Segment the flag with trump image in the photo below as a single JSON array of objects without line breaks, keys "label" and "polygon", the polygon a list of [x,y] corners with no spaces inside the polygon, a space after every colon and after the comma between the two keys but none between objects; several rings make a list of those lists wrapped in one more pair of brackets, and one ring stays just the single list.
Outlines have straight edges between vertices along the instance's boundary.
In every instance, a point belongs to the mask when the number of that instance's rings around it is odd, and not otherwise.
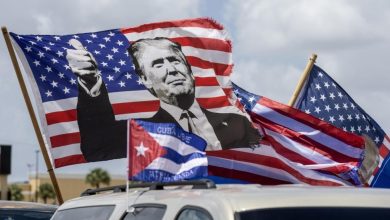
[{"label": "flag with trump image", "polygon": [[184,131],[179,125],[172,123],[157,123],[139,120],[140,119],[133,119],[128,121],[129,130],[128,152],[129,180],[149,182],[169,182],[201,178],[208,176],[207,167],[207,159],[205,151],[207,143],[201,138],[194,134]]},{"label": "flag with trump image", "polygon": [[123,158],[127,156],[127,121],[132,118],[139,118],[152,123],[174,123],[186,131],[197,135],[207,142],[206,150],[217,150],[253,146],[257,146],[260,138],[258,132],[253,126],[248,115],[231,104],[226,94],[230,91],[230,76],[232,72],[231,44],[223,27],[211,19],[199,18],[193,19],[152,23],[133,27],[86,33],[63,35],[25,35],[10,33],[18,55],[24,66],[25,71],[35,97],[42,130],[47,142],[53,165],[57,168],[74,164]]}]

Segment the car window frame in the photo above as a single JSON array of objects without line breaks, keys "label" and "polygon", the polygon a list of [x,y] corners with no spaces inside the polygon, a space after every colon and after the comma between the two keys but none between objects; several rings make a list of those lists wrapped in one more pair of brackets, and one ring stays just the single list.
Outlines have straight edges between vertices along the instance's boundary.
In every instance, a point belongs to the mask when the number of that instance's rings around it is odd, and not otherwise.
[{"label": "car window frame", "polygon": [[178,220],[178,218],[182,212],[186,209],[193,209],[201,211],[207,214],[210,219],[213,220],[214,220],[214,219],[210,212],[205,208],[198,206],[190,205],[186,205],[181,208],[180,209],[177,213],[174,219],[174,220]]},{"label": "car window frame", "polygon": [[[165,211],[163,216],[163,218],[166,213],[167,209],[167,205],[166,204],[152,203],[137,203],[139,204],[134,204],[129,207],[129,208],[134,207],[134,208],[147,206],[149,207],[153,207],[164,208]],[[125,211],[122,215],[120,219],[120,220],[124,220],[125,218],[129,212],[128,213],[128,209],[127,207]]]},{"label": "car window frame", "polygon": [[57,209],[55,213],[54,213],[52,217],[54,217],[57,212],[59,212],[67,210],[77,209],[84,208],[99,207],[108,206],[112,206],[114,207],[109,217],[111,217],[112,216],[114,212],[117,207],[117,205],[115,204],[106,204],[102,205],[97,205],[85,206],[71,207],[73,208],[61,209],[62,210]]}]

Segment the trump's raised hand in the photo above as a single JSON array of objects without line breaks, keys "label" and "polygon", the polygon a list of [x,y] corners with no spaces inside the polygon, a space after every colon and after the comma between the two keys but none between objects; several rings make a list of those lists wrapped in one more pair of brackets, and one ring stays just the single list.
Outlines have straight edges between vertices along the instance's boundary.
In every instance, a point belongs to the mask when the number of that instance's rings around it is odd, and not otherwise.
[{"label": "trump's raised hand", "polygon": [[92,53],[91,53],[83,46],[81,42],[75,39],[70,39],[69,44],[75,49],[67,49],[66,59],[67,59],[70,67],[73,73],[74,73],[78,76],[78,80],[79,84],[90,96],[95,97],[100,94],[100,88],[102,81],[98,68],[97,63]]},{"label": "trump's raised hand", "polygon": [[75,74],[79,76],[90,75],[90,74],[95,75],[97,74],[97,64],[94,57],[93,56],[90,52],[85,49],[81,42],[75,39],[70,39],[69,44],[75,49],[67,49],[67,53],[66,58],[68,60],[70,68]]}]

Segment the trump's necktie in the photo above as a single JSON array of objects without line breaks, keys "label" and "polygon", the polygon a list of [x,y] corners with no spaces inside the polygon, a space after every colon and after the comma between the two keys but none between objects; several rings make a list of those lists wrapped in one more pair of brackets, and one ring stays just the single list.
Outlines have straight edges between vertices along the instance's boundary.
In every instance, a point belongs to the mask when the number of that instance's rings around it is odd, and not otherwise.
[{"label": "trump's necktie", "polygon": [[186,119],[188,124],[188,130],[191,134],[195,128],[196,131],[195,125],[192,120],[192,118],[196,118],[196,117],[191,111],[185,110],[184,110],[181,115],[179,120]]}]

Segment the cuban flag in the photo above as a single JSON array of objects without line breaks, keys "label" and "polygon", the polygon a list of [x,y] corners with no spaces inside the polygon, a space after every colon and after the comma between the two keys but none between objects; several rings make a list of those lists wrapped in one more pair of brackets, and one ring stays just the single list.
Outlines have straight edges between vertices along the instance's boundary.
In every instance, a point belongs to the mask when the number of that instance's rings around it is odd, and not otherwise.
[{"label": "cuban flag", "polygon": [[129,180],[149,182],[169,182],[183,180],[194,179],[206,177],[208,173],[207,166],[208,164],[205,149],[207,145],[206,141],[194,134],[186,132],[178,125],[171,123],[156,123],[144,121],[137,119],[133,119],[128,121],[128,136]]}]

